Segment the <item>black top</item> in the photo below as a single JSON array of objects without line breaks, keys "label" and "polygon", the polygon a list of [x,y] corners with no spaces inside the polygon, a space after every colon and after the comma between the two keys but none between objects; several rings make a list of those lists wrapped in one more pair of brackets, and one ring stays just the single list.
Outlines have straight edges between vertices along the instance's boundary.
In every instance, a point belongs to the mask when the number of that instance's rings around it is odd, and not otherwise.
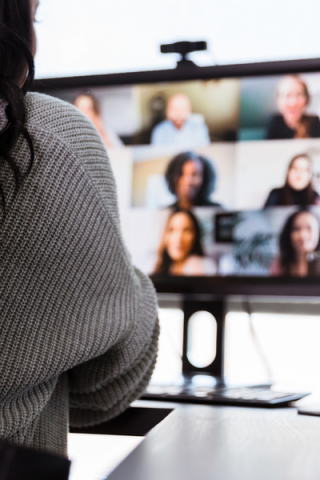
[{"label": "black top", "polygon": [[[282,115],[278,114],[272,117],[269,123],[268,128],[267,135],[266,139],[291,139],[295,137],[296,131],[288,127],[285,122]],[[310,115],[304,115],[308,125],[308,138],[316,138],[320,137],[320,121],[318,116]]]},{"label": "black top", "polygon": [[[295,190],[290,187],[286,187],[288,188],[289,197],[291,200],[289,205],[296,205],[304,206],[310,204],[307,194],[308,190],[307,188],[299,191]],[[280,188],[276,188],[271,191],[265,204],[265,207],[280,206],[288,205],[284,200],[284,192],[285,188],[284,187]],[[315,204],[318,198],[319,198],[319,194],[313,190],[313,200],[311,204]]]}]

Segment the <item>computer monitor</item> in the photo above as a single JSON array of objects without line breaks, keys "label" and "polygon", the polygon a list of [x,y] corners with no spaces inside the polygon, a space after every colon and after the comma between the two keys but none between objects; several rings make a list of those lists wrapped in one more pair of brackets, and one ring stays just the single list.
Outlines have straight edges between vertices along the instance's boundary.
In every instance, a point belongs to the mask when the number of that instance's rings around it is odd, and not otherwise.
[{"label": "computer monitor", "polygon": [[136,266],[151,276],[158,292],[190,294],[221,294],[318,295],[320,281],[320,59],[184,69],[40,80],[35,83],[35,90],[55,96],[72,103],[94,122],[105,143],[116,176],[124,238]]}]

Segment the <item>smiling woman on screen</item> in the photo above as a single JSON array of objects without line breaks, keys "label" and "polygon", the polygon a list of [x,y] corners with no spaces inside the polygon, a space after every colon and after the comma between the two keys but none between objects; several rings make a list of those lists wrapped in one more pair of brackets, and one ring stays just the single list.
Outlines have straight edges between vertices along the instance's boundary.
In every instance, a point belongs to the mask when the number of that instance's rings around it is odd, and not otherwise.
[{"label": "smiling woman on screen", "polygon": [[306,209],[302,209],[289,216],[281,232],[279,241],[280,251],[280,257],[274,261],[271,267],[271,275],[287,275],[291,276],[304,277],[309,274],[309,259],[319,250],[320,232],[320,227],[319,220],[315,214]]},{"label": "smiling woman on screen", "polygon": [[308,154],[299,154],[292,158],[288,167],[285,183],[283,187],[274,189],[271,191],[265,204],[265,207],[293,205],[298,205],[303,206],[317,204],[319,203],[319,194],[314,190],[312,182],[312,161]]},{"label": "smiling woman on screen", "polygon": [[310,100],[310,96],[307,85],[298,75],[289,75],[282,78],[278,85],[276,102],[279,113],[273,116],[269,124],[267,135],[267,139],[280,139],[303,138],[315,138],[320,137],[320,121],[318,116],[307,114],[306,110]]},{"label": "smiling woman on screen", "polygon": [[199,224],[193,213],[187,210],[182,210],[173,213],[169,216],[159,250],[158,258],[154,274],[165,274],[185,276],[198,276],[215,275],[217,272],[217,267],[214,261],[210,257],[205,257],[201,241],[201,232]]},{"label": "smiling woman on screen", "polygon": [[144,391],[151,376],[156,359],[158,336],[157,306],[154,289],[149,279],[133,267],[121,235],[114,179],[104,145],[92,123],[74,107],[59,100],[35,93],[27,93],[33,81],[36,40],[33,25],[38,4],[36,0],[2,0],[0,11],[0,248],[0,438],[54,453],[67,455],[67,437],[69,424],[76,427],[98,424],[121,413]]}]

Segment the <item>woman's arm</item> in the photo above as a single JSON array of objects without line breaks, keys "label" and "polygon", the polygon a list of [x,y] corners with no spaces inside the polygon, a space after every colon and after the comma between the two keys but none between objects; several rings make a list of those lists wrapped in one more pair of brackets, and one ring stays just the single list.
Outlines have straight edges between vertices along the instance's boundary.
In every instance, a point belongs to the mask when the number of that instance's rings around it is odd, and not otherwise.
[{"label": "woman's arm", "polygon": [[[58,377],[64,372],[70,371],[72,411],[82,410],[78,417],[87,409],[104,412],[99,418],[118,413],[140,394],[150,377],[156,358],[158,330],[156,294],[150,280],[133,267],[121,236],[115,184],[104,147],[91,123],[77,113],[72,117],[74,109],[54,100],[48,101],[49,105],[36,95],[33,116],[29,113],[27,127],[33,141],[35,152],[35,162],[31,171],[14,197],[14,180],[9,173],[5,179],[7,200],[5,221],[0,231],[0,435],[6,437],[39,415],[54,391]],[[24,166],[27,147],[21,140],[13,153]],[[96,396],[93,401],[88,401],[87,394]]]}]

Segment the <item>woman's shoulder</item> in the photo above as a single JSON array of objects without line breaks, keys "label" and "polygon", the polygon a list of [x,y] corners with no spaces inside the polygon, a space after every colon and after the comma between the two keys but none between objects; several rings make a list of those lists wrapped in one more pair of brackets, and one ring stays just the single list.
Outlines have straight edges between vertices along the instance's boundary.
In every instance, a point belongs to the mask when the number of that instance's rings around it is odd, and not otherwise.
[{"label": "woman's shoulder", "polygon": [[281,203],[281,199],[283,192],[283,187],[279,187],[281,188],[275,188],[271,190],[265,204],[265,207],[277,206],[278,205]]},{"label": "woman's shoulder", "polygon": [[280,123],[284,122],[283,116],[279,113],[273,113],[270,118],[270,123],[277,123],[282,122]]},{"label": "woman's shoulder", "polygon": [[273,139],[280,139],[293,138],[294,134],[294,130],[291,130],[286,124],[282,115],[278,113],[277,114],[273,114],[270,118],[267,129],[267,132],[266,139],[272,140]]},{"label": "woman's shoulder", "polygon": [[[66,155],[68,154],[69,161],[73,161],[81,166],[85,170],[108,205],[115,211],[117,211],[115,185],[114,178],[109,160],[107,154],[105,146],[97,130],[89,119],[79,111],[76,107],[61,100],[45,95],[37,93],[28,93],[25,98],[26,112],[26,127],[35,141],[36,146],[55,145],[53,151],[60,152],[62,148]],[[50,155],[50,161],[57,161]],[[43,161],[43,154],[38,153]]]},{"label": "woman's shoulder", "polygon": [[70,117],[78,119],[79,118],[84,117],[79,110],[69,103],[54,97],[34,92],[30,92],[25,96],[26,118],[26,122],[30,124],[38,124],[44,127],[49,125],[53,128],[57,128],[57,120],[61,122],[70,120]]},{"label": "woman's shoulder", "polygon": [[284,188],[285,187],[279,187],[272,189],[270,192],[270,194],[279,194],[283,192]]},{"label": "woman's shoulder", "polygon": [[272,127],[283,127],[285,124],[283,116],[279,113],[275,113],[271,115],[269,121],[269,128]]}]

